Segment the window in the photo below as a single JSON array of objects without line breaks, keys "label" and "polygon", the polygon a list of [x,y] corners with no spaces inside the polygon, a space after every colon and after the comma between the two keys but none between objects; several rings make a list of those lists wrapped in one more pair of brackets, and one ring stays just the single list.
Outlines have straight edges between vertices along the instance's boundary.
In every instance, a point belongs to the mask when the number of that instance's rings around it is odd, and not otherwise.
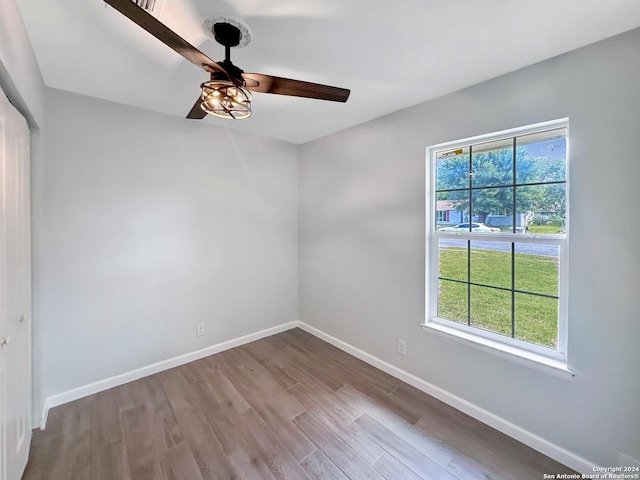
[{"label": "window", "polygon": [[[566,361],[566,290],[565,286],[567,222],[567,124],[566,119],[435,146],[428,149],[432,180],[431,211],[436,219],[429,228],[430,244],[428,278],[430,305],[426,325],[492,347],[533,358],[543,357]],[[438,205],[446,204],[460,220],[459,224],[441,225]]]}]

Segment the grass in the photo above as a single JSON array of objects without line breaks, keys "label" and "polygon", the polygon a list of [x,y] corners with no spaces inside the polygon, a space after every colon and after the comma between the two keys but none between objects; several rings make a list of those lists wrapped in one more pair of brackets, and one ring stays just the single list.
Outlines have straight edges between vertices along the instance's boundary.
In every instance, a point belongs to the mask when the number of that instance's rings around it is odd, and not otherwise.
[{"label": "grass", "polygon": [[557,225],[530,225],[527,233],[536,234],[556,234],[564,232],[564,227]]},{"label": "grass", "polygon": [[[477,249],[471,249],[471,282],[489,286],[468,285],[444,280],[440,281],[439,291],[438,312],[439,317],[466,324],[469,317],[468,313],[469,303],[471,311],[470,319],[471,325],[512,337],[512,293],[487,286],[511,288],[511,253]],[[514,307],[515,319],[513,336],[518,339],[556,349],[557,335],[558,300],[527,293],[514,293]],[[515,254],[515,289],[533,293],[557,295],[558,289],[558,264],[556,258],[525,254]],[[448,247],[440,250],[440,276],[447,278],[466,282],[468,265],[467,249]]]}]

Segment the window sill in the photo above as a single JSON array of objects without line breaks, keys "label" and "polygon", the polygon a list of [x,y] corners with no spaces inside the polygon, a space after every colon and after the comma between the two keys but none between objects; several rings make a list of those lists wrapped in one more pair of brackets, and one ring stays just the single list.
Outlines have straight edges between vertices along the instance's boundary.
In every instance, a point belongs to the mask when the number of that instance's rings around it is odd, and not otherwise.
[{"label": "window sill", "polygon": [[433,322],[429,322],[421,325],[424,331],[431,332],[435,332],[457,342],[465,344],[491,354],[544,372],[566,380],[573,380],[575,375],[573,371],[569,369],[565,361],[551,358],[532,352],[527,351],[489,339],[468,333],[448,326]]}]

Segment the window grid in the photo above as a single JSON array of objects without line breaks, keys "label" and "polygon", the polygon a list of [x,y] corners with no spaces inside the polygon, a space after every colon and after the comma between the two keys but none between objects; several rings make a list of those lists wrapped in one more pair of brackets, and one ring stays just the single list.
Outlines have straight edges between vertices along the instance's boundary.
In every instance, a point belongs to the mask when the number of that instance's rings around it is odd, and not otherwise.
[{"label": "window grid", "polygon": [[[499,188],[516,187],[541,186],[551,185],[558,184],[566,184],[566,180],[558,180],[554,181],[537,182],[525,183],[515,183],[503,184],[488,186],[473,187],[473,190],[482,190]],[[463,188],[445,189],[438,189],[436,193],[445,193],[452,192],[467,191],[471,189],[468,186]]]},{"label": "window grid", "polygon": [[[460,280],[446,277],[442,276],[438,276],[438,280],[443,280],[463,284],[469,284],[475,286],[479,286],[499,290],[525,294],[547,298],[554,299],[558,299],[561,298],[557,295],[548,294],[523,290],[512,287],[510,288],[476,282]],[[512,286],[514,280],[512,275]],[[512,258],[512,264],[514,259]],[[512,242],[512,247],[514,245]]]},{"label": "window grid", "polygon": [[[564,309],[560,304],[560,295],[555,295],[516,288],[516,243],[527,234],[518,233],[518,187],[525,187],[559,185],[567,185],[566,174],[563,180],[556,180],[529,182],[518,182],[518,160],[517,156],[518,138],[530,132],[526,132],[510,137],[494,138],[489,141],[510,138],[512,154],[512,174],[511,183],[505,184],[474,186],[473,164],[474,158],[474,144],[458,144],[455,148],[468,148],[468,157],[469,175],[468,186],[463,188],[434,188],[436,203],[440,193],[468,191],[468,218],[469,228],[468,232],[454,234],[457,239],[466,239],[467,263],[467,270],[466,281],[447,277],[436,274],[437,284],[440,285],[440,281],[444,281],[467,285],[467,312],[466,327],[482,329],[472,324],[472,286],[483,287],[503,291],[510,292],[511,302],[510,308],[511,312],[510,338],[516,339],[516,294],[523,294],[552,299],[558,301],[557,311],[559,316]],[[508,188],[512,190],[511,208],[511,235],[507,237],[504,232],[499,234],[500,240],[493,235],[490,241],[496,241],[510,243],[510,264],[511,275],[510,288],[486,284],[472,281],[472,255],[471,240],[485,239],[484,234],[476,234],[472,229],[474,211],[473,192],[498,188]],[[560,344],[562,332],[566,330],[558,317],[558,327],[557,342],[555,351],[559,352],[565,350]],[[551,241],[552,235],[546,241],[541,239],[540,243],[561,245],[556,241]],[[436,238],[451,238],[450,234],[436,233]],[[437,168],[437,150],[434,150],[434,168]],[[560,277],[562,269],[559,256],[558,261],[558,274]],[[567,124],[548,129],[565,128],[565,142]],[[436,249],[440,249],[439,242],[436,241]],[[562,255],[563,248],[559,248],[559,254]],[[436,307],[436,316],[440,307]],[[436,306],[439,299],[436,295]],[[541,345],[531,343],[536,347]],[[437,233],[437,223],[435,227]]]}]

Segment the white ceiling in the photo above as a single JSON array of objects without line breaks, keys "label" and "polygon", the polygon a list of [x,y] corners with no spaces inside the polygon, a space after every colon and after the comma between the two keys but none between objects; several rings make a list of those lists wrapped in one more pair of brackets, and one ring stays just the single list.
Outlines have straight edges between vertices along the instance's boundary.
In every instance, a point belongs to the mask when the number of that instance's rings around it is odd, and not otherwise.
[{"label": "white ceiling", "polygon": [[[232,50],[232,61],[246,71],[317,82],[352,89],[347,104],[255,93],[251,119],[230,122],[208,116],[204,121],[300,144],[439,96],[640,26],[640,0],[439,0],[163,0],[162,9],[153,15],[216,61],[224,57],[223,47],[206,39],[200,27],[203,18],[219,13],[244,20],[252,29],[253,41],[246,48]],[[207,75],[100,0],[17,0],[47,86],[184,117],[199,95],[199,84],[207,79]]]}]

